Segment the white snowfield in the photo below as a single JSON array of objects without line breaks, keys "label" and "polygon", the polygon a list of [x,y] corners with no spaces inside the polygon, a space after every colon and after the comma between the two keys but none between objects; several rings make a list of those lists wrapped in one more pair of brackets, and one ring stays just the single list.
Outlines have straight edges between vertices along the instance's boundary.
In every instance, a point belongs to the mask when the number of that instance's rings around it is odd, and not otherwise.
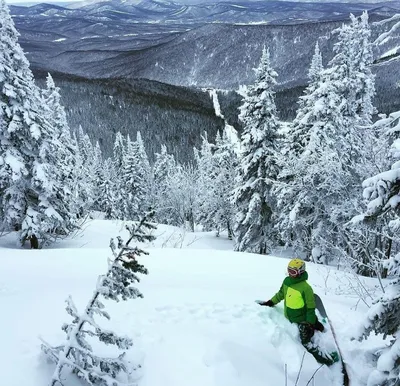
[{"label": "white snowfield", "polygon": [[[322,367],[306,352],[299,342],[297,327],[284,319],[282,304],[272,309],[256,305],[255,299],[268,299],[278,290],[285,275],[288,258],[257,255],[233,252],[233,243],[224,237],[216,238],[213,233],[186,233],[174,227],[160,226],[156,233],[160,236],[146,249],[151,255],[142,257],[142,261],[149,271],[138,286],[145,298],[118,303],[105,302],[111,318],[110,322],[99,319],[100,324],[108,323],[111,328],[134,339],[135,345],[128,354],[133,362],[142,366],[132,375],[133,384],[141,386],[331,386],[341,385],[340,366]],[[108,247],[110,238],[118,235],[122,224],[110,221],[94,220],[89,223],[83,234],[49,249],[39,250],[22,250],[15,247],[14,235],[9,234],[0,238],[0,362],[2,386],[43,386],[48,384],[54,369],[41,355],[39,335],[53,345],[63,342],[65,335],[61,329],[62,323],[71,321],[65,310],[65,300],[70,294],[80,310],[85,305],[95,286],[98,275],[105,272],[110,251]],[[366,306],[359,303],[349,285],[351,279],[335,269],[308,264],[309,282],[321,296],[339,337],[345,358],[350,364],[353,386],[365,384],[371,369],[367,364],[374,350],[383,343],[379,338],[363,343],[350,339],[365,315]],[[333,347],[328,334],[317,333],[321,346],[329,351]],[[72,375],[64,384],[70,386],[80,385],[79,381]],[[372,288],[376,282],[371,281],[364,284]],[[102,344],[98,350],[106,350]]]}]

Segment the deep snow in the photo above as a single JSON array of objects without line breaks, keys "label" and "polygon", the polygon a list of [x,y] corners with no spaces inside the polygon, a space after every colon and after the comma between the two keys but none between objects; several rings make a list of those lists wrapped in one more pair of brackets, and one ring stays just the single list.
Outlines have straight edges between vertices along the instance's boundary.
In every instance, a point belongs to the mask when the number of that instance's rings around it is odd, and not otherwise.
[{"label": "deep snow", "polygon": [[[305,386],[319,366],[299,343],[297,328],[284,320],[282,304],[272,309],[257,306],[255,299],[269,299],[278,289],[285,275],[287,260],[291,253],[276,253],[282,257],[264,256],[232,252],[233,243],[224,237],[216,238],[213,233],[188,233],[173,227],[161,226],[156,232],[159,237],[145,249],[151,254],[140,259],[150,271],[138,286],[145,298],[122,303],[106,302],[111,317],[110,326],[119,332],[134,337],[135,345],[128,356],[142,367],[134,374],[139,386],[246,386],[285,385],[285,366],[287,370],[287,386],[295,386],[303,357],[304,361],[297,386]],[[98,276],[106,271],[109,240],[122,230],[122,222],[95,220],[87,224],[83,233],[70,240],[60,242],[55,247],[38,251],[15,248],[15,236],[11,234],[0,237],[0,342],[1,386],[43,386],[48,384],[55,366],[47,363],[41,354],[39,335],[54,345],[61,343],[65,336],[60,326],[70,319],[64,309],[66,296],[71,295],[77,306],[82,309],[93,290]],[[338,336],[352,375],[352,386],[363,385],[372,369],[370,363],[371,355],[383,342],[376,336],[365,343],[350,339],[357,331],[368,308],[355,295],[356,280],[333,267],[316,266],[308,263],[309,282],[323,299]],[[329,369],[324,365],[308,385],[341,385],[339,364]],[[328,334],[317,334],[323,348],[332,349]],[[363,284],[373,292],[376,281],[363,279]],[[79,385],[78,381],[72,376],[65,385]]]}]

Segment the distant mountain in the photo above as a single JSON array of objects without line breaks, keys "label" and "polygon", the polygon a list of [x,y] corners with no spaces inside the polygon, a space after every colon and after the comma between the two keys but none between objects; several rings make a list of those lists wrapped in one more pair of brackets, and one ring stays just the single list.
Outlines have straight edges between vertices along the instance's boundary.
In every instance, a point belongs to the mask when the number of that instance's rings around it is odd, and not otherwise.
[{"label": "distant mountain", "polygon": [[[166,0],[159,0],[159,2],[172,3],[176,3],[188,5],[201,5],[209,3],[214,3],[214,0],[178,0],[173,2]],[[337,3],[358,4],[361,2],[358,0],[349,0],[345,1],[341,0],[307,0],[306,3],[318,4],[322,4],[329,3],[333,4]],[[74,1],[67,6],[75,8],[81,7],[86,5],[100,2],[105,0],[85,0],[83,1]],[[363,0],[362,3],[367,4],[372,4],[383,3],[387,2],[387,0]],[[141,0],[126,0],[127,3],[134,4],[139,4]],[[295,2],[298,3],[304,3],[304,0],[290,0],[291,3]],[[218,2],[231,2],[231,0],[221,0]],[[274,1],[289,2],[285,0],[272,0]],[[271,0],[265,0],[264,3],[271,2]],[[255,2],[260,0],[254,0]],[[57,1],[53,2],[57,4]]]},{"label": "distant mountain", "polygon": [[28,16],[35,17],[39,16],[74,17],[100,21],[113,20],[133,22],[174,23],[251,23],[295,23],[311,21],[336,20],[345,18],[351,13],[359,13],[366,9],[373,13],[382,12],[389,16],[400,10],[400,4],[396,2],[373,2],[369,3],[329,2],[257,1],[236,1],[210,2],[191,4],[160,0],[106,0],[94,1],[90,0],[71,4],[63,11],[59,5],[49,4],[38,4],[22,10],[20,6],[10,6],[13,16]]},{"label": "distant mountain", "polygon": [[[120,86],[124,81],[138,88],[136,79],[146,79],[157,83],[157,88],[170,95],[181,92],[173,87],[185,87],[185,90],[215,88],[232,91],[254,80],[254,67],[258,64],[263,45],[270,47],[273,67],[278,71],[278,88],[280,115],[284,119],[293,117],[297,100],[307,82],[307,71],[317,40],[322,51],[325,65],[333,56],[332,48],[336,40],[335,29],[348,20],[349,13],[359,14],[366,8],[369,12],[375,46],[375,62],[373,68],[376,78],[377,95],[375,102],[380,112],[389,112],[400,108],[397,83],[400,76],[400,4],[396,2],[364,3],[312,3],[269,1],[216,2],[191,5],[171,1],[151,0],[135,1],[111,0],[77,4],[68,8],[50,4],[40,4],[30,7],[11,6],[11,12],[21,36],[20,41],[34,70],[38,72],[49,72],[84,78],[91,82],[105,82],[107,91],[115,78]],[[81,79],[74,89],[74,77],[62,84],[71,96],[74,90],[80,95],[75,98],[71,97],[71,106],[81,97],[89,104],[85,90],[85,82]],[[229,115],[231,123],[236,123],[238,98],[230,93],[224,102],[224,115]],[[212,127],[212,114],[208,111],[206,115],[202,113],[196,116],[199,126]],[[179,120],[173,121],[174,114],[167,114],[169,127],[180,125]],[[90,126],[100,127],[94,115]],[[185,100],[177,98],[176,106]],[[106,125],[112,124],[101,115]],[[102,85],[95,91],[101,94]],[[130,109],[119,112],[129,114]],[[79,107],[74,106],[72,111],[78,111]]]}]

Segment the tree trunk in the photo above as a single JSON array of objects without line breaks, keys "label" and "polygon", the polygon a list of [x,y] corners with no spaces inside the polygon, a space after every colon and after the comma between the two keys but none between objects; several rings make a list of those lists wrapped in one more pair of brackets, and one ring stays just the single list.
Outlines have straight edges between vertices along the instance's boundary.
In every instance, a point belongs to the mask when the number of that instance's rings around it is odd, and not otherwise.
[{"label": "tree trunk", "polygon": [[227,225],[228,237],[229,240],[232,240],[232,231],[230,223],[230,221],[227,221]]},{"label": "tree trunk", "polygon": [[[386,255],[386,259],[390,259],[391,252],[392,246],[392,239],[388,239],[388,242],[385,255]],[[387,278],[388,273],[388,269],[386,268],[384,268],[382,272],[382,278]]]},{"label": "tree trunk", "polygon": [[34,234],[29,237],[31,248],[32,249],[39,249],[39,242],[36,236]]}]

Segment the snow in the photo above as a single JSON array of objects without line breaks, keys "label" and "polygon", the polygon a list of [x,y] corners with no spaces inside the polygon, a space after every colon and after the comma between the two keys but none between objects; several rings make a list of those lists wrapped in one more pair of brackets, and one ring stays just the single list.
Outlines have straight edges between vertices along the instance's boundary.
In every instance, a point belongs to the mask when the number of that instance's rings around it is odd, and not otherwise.
[{"label": "snow", "polygon": [[224,116],[222,113],[220,105],[218,98],[218,94],[216,89],[208,89],[209,94],[212,99],[215,113],[216,116],[224,120],[225,122],[225,128],[224,128],[230,141],[235,145],[235,150],[238,155],[240,152],[240,141],[239,136],[236,129],[226,121]]},{"label": "snow", "polygon": [[386,43],[392,39],[393,34],[400,26],[400,22],[398,22],[394,24],[389,31],[382,33],[374,42],[374,44],[378,45],[382,45]]},{"label": "snow", "polygon": [[383,59],[389,57],[390,57],[397,54],[400,47],[395,47],[391,49],[382,54],[379,59]]},{"label": "snow", "polygon": [[[151,254],[140,259],[149,270],[138,286],[145,298],[122,303],[106,302],[106,310],[112,317],[108,327],[133,339],[135,347],[127,353],[131,361],[143,365],[136,375],[138,386],[219,386],[244,386],[285,385],[285,366],[287,366],[288,385],[294,385],[304,356],[304,361],[297,386],[305,386],[319,366],[300,344],[297,328],[284,318],[282,304],[274,308],[261,307],[255,303],[255,299],[267,300],[277,291],[285,275],[287,258],[233,252],[233,244],[223,235],[217,239],[213,233],[189,232],[170,226],[158,226],[157,239],[145,248]],[[2,386],[42,386],[48,384],[55,366],[46,362],[40,352],[40,336],[52,345],[60,344],[65,337],[60,325],[69,320],[65,308],[65,300],[71,295],[78,310],[82,310],[95,288],[98,276],[107,270],[107,258],[112,254],[108,247],[110,238],[125,232],[122,221],[91,220],[85,225],[84,230],[73,238],[60,242],[50,249],[36,250],[16,249],[16,236],[11,233],[0,237],[0,305],[2,312],[0,323]],[[323,299],[353,374],[352,386],[363,385],[372,369],[368,367],[367,356],[382,342],[378,340],[372,343],[349,340],[355,328],[364,317],[366,308],[348,288],[344,289],[347,277],[336,269],[307,263],[310,283]],[[331,368],[323,367],[315,374],[315,385],[341,386],[339,364]],[[328,351],[333,347],[328,334],[317,333],[317,340]],[[365,279],[363,285],[373,290],[375,283],[374,279]],[[76,386],[80,383],[72,375],[65,386]]]}]

